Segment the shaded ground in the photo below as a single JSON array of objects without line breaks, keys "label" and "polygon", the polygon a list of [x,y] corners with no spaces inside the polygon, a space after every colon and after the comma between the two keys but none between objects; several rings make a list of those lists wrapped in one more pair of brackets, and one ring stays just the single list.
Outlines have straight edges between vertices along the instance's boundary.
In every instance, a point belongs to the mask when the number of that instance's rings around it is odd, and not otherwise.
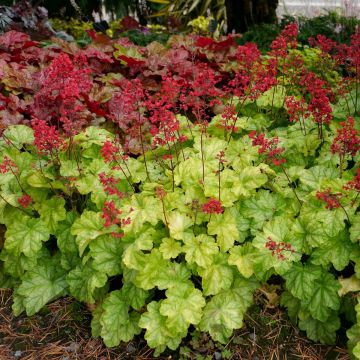
[{"label": "shaded ground", "polygon": [[[131,342],[112,349],[106,349],[100,339],[91,339],[90,320],[90,312],[80,304],[70,298],[59,299],[46,307],[41,313],[28,318],[24,316],[14,317],[11,312],[11,291],[0,289],[0,360],[11,360],[15,359],[28,360],[89,360],[126,359],[143,360],[154,359],[152,350],[148,348],[142,338],[138,337]],[[346,360],[350,359],[345,348],[323,346],[307,340],[289,321],[284,313],[277,308],[273,308],[266,292],[258,292],[256,298],[256,304],[250,310],[245,319],[245,328],[235,332],[226,347],[215,343],[206,335],[194,332],[192,338],[186,339],[178,352],[170,352],[156,359],[206,360],[211,359],[219,360],[223,359],[246,360],[289,360],[287,359],[316,360],[330,359]]]}]

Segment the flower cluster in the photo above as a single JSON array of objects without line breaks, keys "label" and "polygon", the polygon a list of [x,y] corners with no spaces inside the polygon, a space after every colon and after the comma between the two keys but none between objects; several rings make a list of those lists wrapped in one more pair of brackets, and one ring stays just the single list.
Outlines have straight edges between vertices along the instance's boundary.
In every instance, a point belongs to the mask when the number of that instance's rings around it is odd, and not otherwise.
[{"label": "flower cluster", "polygon": [[327,190],[320,192],[321,191],[317,191],[316,195],[317,199],[324,201],[327,205],[326,204],[326,209],[332,210],[333,209],[339,208],[341,205],[339,198],[339,197],[343,195],[340,193],[332,193],[331,189],[329,187]]},{"label": "flower cluster", "polygon": [[103,187],[105,192],[109,195],[115,195],[120,199],[124,198],[125,194],[119,190],[116,186],[118,184],[118,180],[117,180],[112,176],[108,176],[103,172],[99,174],[99,180]]},{"label": "flower cluster", "polygon": [[277,243],[270,236],[266,239],[268,240],[265,245],[265,247],[271,251],[272,251],[272,255],[277,257],[277,259],[281,260],[285,260],[285,257],[284,252],[296,253],[295,252],[295,251],[290,243],[281,242]]},{"label": "flower cluster", "polygon": [[33,119],[31,123],[34,133],[34,139],[35,137],[34,143],[39,153],[46,153],[61,149],[65,147],[65,142],[60,138],[59,133],[55,126],[48,126],[45,120]]},{"label": "flower cluster", "polygon": [[5,155],[1,164],[0,165],[0,173],[4,174],[10,171],[13,172],[18,172],[18,170],[17,166],[9,157]]},{"label": "flower cluster", "polygon": [[258,150],[258,154],[265,154],[267,158],[272,161],[275,166],[280,166],[287,161],[285,158],[280,157],[280,154],[286,149],[277,147],[279,140],[277,137],[270,139],[266,139],[264,133],[257,135],[256,131],[251,131],[249,134],[249,138],[252,139],[252,146],[260,146]]},{"label": "flower cluster", "polygon": [[103,158],[105,162],[117,161],[116,160],[116,156],[119,151],[119,148],[109,141],[105,141],[100,151]]},{"label": "flower cluster", "polygon": [[360,139],[354,126],[354,120],[352,117],[348,117],[347,122],[340,122],[341,128],[337,130],[337,135],[334,140],[331,146],[331,152],[340,154],[342,156],[348,155],[355,156],[360,148]]},{"label": "flower cluster", "polygon": [[297,122],[309,117],[309,115],[306,102],[305,101],[303,97],[299,100],[298,100],[293,96],[288,96],[286,97],[285,98],[285,107],[289,115],[289,118],[290,122]]},{"label": "flower cluster", "polygon": [[202,212],[206,213],[207,214],[222,214],[224,211],[223,206],[222,208],[221,203],[219,200],[211,198],[206,203],[202,205]]},{"label": "flower cluster", "polygon": [[360,168],[358,168],[357,173],[352,180],[349,181],[344,187],[345,190],[349,190],[352,189],[356,191],[360,192]]},{"label": "flower cluster", "polygon": [[121,220],[118,216],[122,214],[122,211],[116,207],[116,206],[114,201],[105,201],[102,211],[102,217],[105,221],[104,225],[105,227],[109,227],[113,225],[119,224]]},{"label": "flower cluster", "polygon": [[21,206],[23,208],[27,208],[32,201],[33,203],[33,199],[27,194],[22,195],[19,199],[18,197],[18,202]]}]

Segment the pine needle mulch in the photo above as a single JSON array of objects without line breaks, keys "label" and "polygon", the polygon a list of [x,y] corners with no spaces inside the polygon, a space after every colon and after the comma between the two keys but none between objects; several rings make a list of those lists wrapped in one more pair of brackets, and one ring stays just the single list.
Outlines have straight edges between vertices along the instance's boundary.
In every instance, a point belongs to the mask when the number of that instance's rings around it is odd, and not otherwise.
[{"label": "pine needle mulch", "polygon": [[69,297],[60,299],[48,305],[43,311],[31,317],[22,316],[14,317],[11,311],[12,298],[10,290],[0,289],[0,360],[103,360],[122,359],[137,360],[164,359],[203,360],[213,359],[254,360],[350,360],[348,353],[345,347],[327,346],[316,344],[309,340],[291,324],[282,310],[277,307],[264,306],[263,294],[258,293],[255,306],[244,319],[245,325],[243,329],[236,331],[226,345],[221,345],[212,341],[206,334],[194,333],[184,340],[178,352],[166,352],[162,357],[154,358],[152,350],[148,348],[141,335],[130,342],[108,350],[100,339],[92,339],[90,326],[91,316],[90,311],[85,307]]}]

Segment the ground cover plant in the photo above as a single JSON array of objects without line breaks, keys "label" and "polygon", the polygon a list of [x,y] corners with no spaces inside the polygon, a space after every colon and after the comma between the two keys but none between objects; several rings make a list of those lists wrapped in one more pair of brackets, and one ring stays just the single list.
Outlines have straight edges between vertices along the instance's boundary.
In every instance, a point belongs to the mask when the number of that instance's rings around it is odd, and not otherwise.
[{"label": "ground cover plant", "polygon": [[263,56],[253,43],[238,46],[232,35],[219,41],[199,36],[172,36],[165,46],[155,42],[144,47],[136,46],[126,39],[112,40],[89,30],[93,42],[84,48],[56,39],[51,43],[35,43],[27,35],[12,31],[0,36],[0,111],[2,131],[0,146],[0,219],[6,230],[0,254],[0,285],[14,288],[13,313],[33,315],[50,301],[68,294],[92,307],[92,333],[110,347],[126,342],[142,332],[149,346],[159,355],[167,348],[174,350],[191,331],[208,333],[215,342],[226,343],[235,329],[241,328],[255,290],[275,284],[292,321],[312,340],[331,344],[346,329],[352,356],[360,358],[358,291],[360,287],[360,221],[359,118],[360,32],[354,33],[350,45],[339,44],[320,35],[311,40],[312,48],[303,49],[297,45],[297,24],[289,24],[271,44],[271,51]]}]

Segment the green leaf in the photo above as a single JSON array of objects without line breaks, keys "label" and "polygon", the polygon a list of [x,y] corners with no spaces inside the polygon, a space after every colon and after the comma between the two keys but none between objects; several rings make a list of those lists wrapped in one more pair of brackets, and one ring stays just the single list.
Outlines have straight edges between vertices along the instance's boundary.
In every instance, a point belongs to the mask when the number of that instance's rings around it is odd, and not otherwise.
[{"label": "green leaf", "polygon": [[80,256],[82,256],[86,248],[91,241],[104,234],[109,233],[113,231],[113,227],[105,228],[101,213],[85,210],[82,214],[80,218],[76,219],[72,226],[71,230],[71,234],[76,236],[76,242],[78,246]]},{"label": "green leaf", "polygon": [[74,269],[68,273],[67,277],[67,281],[69,285],[70,292],[77,300],[86,302],[91,304],[95,302],[98,296],[98,290],[103,288],[107,282],[107,275],[94,269],[92,262],[88,261],[85,265],[80,264]]},{"label": "green leaf", "polygon": [[254,273],[254,265],[253,263],[254,255],[257,251],[257,249],[253,247],[251,243],[246,243],[241,246],[235,246],[230,249],[230,255],[228,260],[228,264],[237,266],[238,270],[243,277],[247,278],[251,277]]},{"label": "green leaf", "polygon": [[193,236],[184,239],[185,246],[184,244],[183,249],[185,253],[186,262],[187,261],[190,263],[195,263],[199,266],[204,268],[210,265],[213,261],[214,255],[218,253],[219,250],[217,246],[213,237],[203,234],[201,234],[195,237]]},{"label": "green leaf", "polygon": [[6,249],[2,249],[0,253],[0,258],[3,262],[3,270],[6,274],[10,274],[14,278],[21,278],[26,271],[37,266],[37,256],[41,255],[41,251],[33,257],[28,257],[23,254],[16,254]]},{"label": "green leaf", "polygon": [[190,283],[189,279],[191,275],[190,271],[184,263],[178,263],[175,262],[167,264],[166,268],[164,267],[161,272],[158,273],[157,277],[154,281],[157,287],[161,290],[179,286],[179,285],[188,284]]},{"label": "green leaf", "polygon": [[135,285],[145,290],[149,290],[155,287],[159,276],[162,272],[166,271],[168,266],[169,262],[163,258],[159,250],[160,249],[153,249],[150,254],[146,254],[144,258],[144,264],[143,268],[139,270],[135,279],[134,282]]},{"label": "green leaf", "polygon": [[142,329],[138,326],[139,314],[135,313],[129,313],[129,308],[126,299],[121,291],[117,290],[110,293],[108,297],[103,301],[102,306],[103,312],[100,319],[101,327],[101,336],[103,339],[106,346],[111,347],[118,346],[121,341],[127,342],[131,340],[135,335],[140,333]]},{"label": "green leaf", "polygon": [[124,299],[126,299],[127,304],[129,304],[132,308],[136,310],[140,310],[145,304],[145,300],[149,297],[149,292],[137,287],[132,283],[130,282],[126,282],[121,289],[121,293],[122,293]]},{"label": "green leaf", "polygon": [[268,178],[266,174],[262,172],[260,167],[255,167],[247,167],[241,170],[238,175],[239,177],[232,190],[237,198],[241,196],[246,197],[244,198],[251,196],[255,191],[255,189],[259,188],[267,182]]},{"label": "green leaf", "polygon": [[40,218],[31,218],[23,214],[22,217],[17,219],[9,225],[5,235],[6,238],[4,247],[8,250],[16,255],[20,255],[22,253],[29,257],[35,256],[40,250],[42,246],[42,242],[47,241],[50,235],[49,229]]},{"label": "green leaf", "polygon": [[352,275],[352,276],[347,278],[339,277],[338,280],[340,284],[341,287],[338,292],[339,296],[342,297],[348,293],[351,292],[356,292],[360,291],[360,279],[357,278],[356,275]]},{"label": "green leaf", "polygon": [[48,199],[41,203],[35,206],[36,210],[40,213],[40,217],[47,226],[51,234],[54,234],[57,228],[58,222],[64,220],[66,217],[65,202],[64,198],[54,196],[50,199]]},{"label": "green leaf", "polygon": [[101,328],[102,328],[100,320],[103,312],[102,305],[100,302],[92,312],[91,329],[91,333],[92,337],[97,338],[101,335]]},{"label": "green leaf", "polygon": [[350,240],[355,243],[360,243],[360,214],[357,214],[351,218],[351,222],[352,222],[350,229]]},{"label": "green leaf", "polygon": [[324,322],[327,320],[331,313],[330,309],[334,310],[338,310],[340,306],[340,301],[339,297],[338,292],[340,285],[337,280],[334,279],[333,275],[323,272],[320,278],[315,281],[312,295],[308,307],[311,314],[314,319]]},{"label": "green leaf", "polygon": [[166,324],[168,329],[175,332],[186,332],[190,324],[196,325],[200,322],[202,314],[202,309],[205,305],[205,301],[200,290],[194,288],[193,284],[182,284],[166,290],[166,299],[162,301],[160,308],[160,312],[162,315],[167,317]]},{"label": "green leaf", "polygon": [[286,281],[286,287],[290,292],[293,296],[301,300],[304,299],[305,301],[310,299],[313,293],[316,280],[320,278],[322,272],[320,267],[312,265],[304,265],[300,263],[295,263],[285,275],[284,273],[284,277]]},{"label": "green leaf", "polygon": [[78,218],[75,212],[66,212],[66,218],[62,221],[58,223],[57,228],[55,235],[57,239],[57,243],[58,247],[62,253],[73,253],[78,255],[78,248],[75,240],[75,236],[71,234],[71,228],[74,222]]},{"label": "green leaf", "polygon": [[175,239],[179,240],[183,239],[185,231],[188,229],[193,225],[193,222],[191,218],[185,214],[183,214],[177,211],[172,211],[171,213],[167,215],[167,220],[170,233],[170,236]]},{"label": "green leaf", "polygon": [[226,343],[229,337],[231,336],[233,329],[238,329],[242,327],[243,323],[243,317],[248,307],[253,301],[253,293],[257,286],[257,281],[239,278],[235,280],[233,286],[228,290],[222,292],[212,297],[203,310],[203,316],[198,328],[202,331],[208,331],[213,339],[222,343]]},{"label": "green leaf", "polygon": [[168,347],[173,350],[177,349],[186,333],[173,332],[169,330],[166,323],[167,317],[162,315],[160,312],[162,301],[158,302],[153,301],[147,305],[147,312],[143,313],[139,321],[139,326],[146,329],[145,336],[144,336],[149,346],[156,349],[156,353],[157,355],[164,351]]},{"label": "green leaf", "polygon": [[213,214],[210,220],[207,225],[208,229],[208,235],[217,235],[217,243],[219,246],[221,251],[225,252],[234,246],[234,242],[240,239],[236,221],[231,212],[226,209],[223,214]]},{"label": "green leaf", "polygon": [[287,308],[287,313],[290,319],[295,323],[297,322],[298,315],[300,311],[301,307],[301,301],[297,298],[292,295],[289,291],[284,291],[281,295],[281,297],[280,304],[285,307]]},{"label": "green leaf", "polygon": [[77,177],[80,175],[78,163],[74,160],[61,160],[60,171],[60,175],[66,177]]},{"label": "green leaf", "polygon": [[314,341],[319,341],[324,344],[329,344],[327,345],[335,344],[336,336],[336,332],[340,327],[340,322],[339,318],[335,315],[331,315],[326,322],[319,321],[310,317],[305,320],[299,320],[299,328],[306,332],[308,338]]},{"label": "green leaf", "polygon": [[182,248],[181,243],[177,241],[172,238],[164,238],[159,248],[160,251],[164,259],[167,259],[176,258],[182,250]]},{"label": "green leaf", "polygon": [[122,257],[124,245],[119,239],[114,237],[110,235],[102,235],[91,242],[89,246],[90,248],[90,256],[94,259],[93,263],[93,267],[100,272],[104,272],[109,276],[114,276],[120,274],[122,271]]},{"label": "green leaf", "polygon": [[341,271],[348,265],[350,260],[350,256],[356,248],[356,245],[350,242],[349,236],[346,231],[341,231],[336,237],[328,238],[326,243],[315,249],[311,255],[311,262],[318,265],[323,265],[325,268],[328,264],[332,264],[336,270]]},{"label": "green leaf", "polygon": [[275,193],[271,193],[265,190],[259,190],[255,195],[245,200],[241,205],[241,213],[244,217],[249,218],[253,220],[253,226],[257,229],[261,229],[265,222],[270,219],[279,214],[285,210],[287,206],[286,200],[279,195]]},{"label": "green leaf", "polygon": [[133,210],[126,215],[131,219],[130,224],[125,226],[124,229],[125,232],[131,232],[135,234],[139,232],[144,224],[147,222],[154,226],[157,224],[158,220],[162,219],[163,213],[160,200],[150,196],[145,196],[141,194],[133,194],[129,208]]},{"label": "green leaf", "polygon": [[233,272],[232,268],[228,264],[228,259],[227,255],[222,253],[218,253],[214,258],[213,263],[209,266],[205,268],[199,268],[198,272],[202,279],[202,285],[203,291],[205,296],[218,294],[220,291],[229,289],[231,287],[233,280]]},{"label": "green leaf", "polygon": [[27,315],[30,316],[36,313],[45,305],[49,302],[61,296],[65,295],[67,286],[65,271],[52,259],[42,261],[36,266],[26,272],[18,289],[18,294],[23,296],[23,304],[26,310]]},{"label": "green leaf", "polygon": [[9,140],[10,140],[13,145],[19,148],[21,148],[23,144],[32,144],[34,141],[34,137],[32,128],[28,126],[22,125],[15,125],[11,126],[8,126],[4,132],[4,137]]}]

